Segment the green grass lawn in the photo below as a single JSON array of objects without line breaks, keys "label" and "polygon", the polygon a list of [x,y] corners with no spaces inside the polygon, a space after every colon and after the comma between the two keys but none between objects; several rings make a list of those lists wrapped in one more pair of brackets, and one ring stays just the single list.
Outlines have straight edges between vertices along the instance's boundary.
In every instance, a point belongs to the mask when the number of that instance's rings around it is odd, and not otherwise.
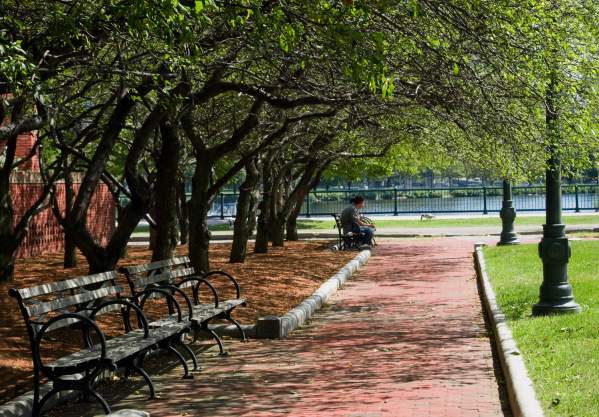
[{"label": "green grass lawn", "polygon": [[[498,226],[502,224],[498,214],[491,214],[487,217],[477,218],[434,219],[421,221],[412,219],[407,219],[377,220],[375,216],[371,219],[376,223],[377,229],[409,227],[411,228],[446,227],[490,226]],[[580,215],[578,216],[564,216],[564,221],[569,225],[586,225],[599,224],[599,215]],[[298,228],[303,229],[327,229],[332,228],[334,224],[331,217],[331,221],[315,220],[311,220],[303,219],[298,221]],[[519,216],[516,221],[516,225],[540,225],[544,223],[544,216]]]},{"label": "green grass lawn", "polygon": [[599,415],[599,241],[573,241],[569,273],[576,300],[582,306],[582,314],[531,318],[531,307],[538,299],[539,286],[542,279],[542,266],[537,253],[537,245],[506,246],[485,248],[488,271],[501,308],[506,316],[521,351],[540,400],[548,416],[573,417],[595,417]]}]

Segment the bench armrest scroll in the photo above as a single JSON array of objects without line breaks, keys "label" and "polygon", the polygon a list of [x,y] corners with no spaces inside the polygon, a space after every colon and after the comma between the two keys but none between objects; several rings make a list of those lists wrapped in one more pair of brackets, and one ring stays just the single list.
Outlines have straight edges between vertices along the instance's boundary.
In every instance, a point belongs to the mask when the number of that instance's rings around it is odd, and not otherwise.
[{"label": "bench armrest scroll", "polygon": [[[136,313],[138,320],[142,327],[144,332],[144,338],[149,337],[149,328],[147,320],[141,308],[130,301],[126,299],[112,299],[114,300],[109,300],[102,303],[93,308],[89,317],[91,320],[95,320],[96,314],[103,309],[111,305],[122,305],[126,307],[127,318],[129,316],[129,312],[132,308]],[[124,318],[125,322],[125,326],[130,329],[130,324],[127,319]]]},{"label": "bench armrest scroll", "polygon": [[207,281],[208,281],[210,277],[217,276],[223,276],[229,280],[230,281],[231,281],[235,288],[236,292],[236,298],[240,298],[240,287],[237,281],[229,274],[223,271],[217,270],[213,271],[211,271],[204,274],[201,278]]},{"label": "bench armrest scroll", "polygon": [[193,319],[193,308],[192,303],[188,295],[176,285],[168,284],[163,284],[158,287],[160,289],[164,289],[170,291],[172,296],[174,296],[174,292],[182,296],[188,309],[188,317],[190,321]]},{"label": "bench armrest scroll", "polygon": [[171,292],[166,289],[157,287],[150,287],[138,293],[137,296],[142,298],[141,299],[139,306],[143,311],[146,300],[149,296],[155,293],[161,294],[166,298],[168,303],[172,303],[176,309],[178,321],[181,322],[182,320],[182,313],[180,305],[171,293]]},{"label": "bench armrest scroll", "polygon": [[[41,365],[40,345],[43,337],[47,330],[54,324],[62,320],[73,319],[80,320],[93,329],[98,335],[100,339],[100,349],[101,349],[99,361],[104,362],[106,359],[106,337],[94,320],[81,314],[72,312],[73,313],[66,313],[53,317],[44,324],[36,335],[34,356],[37,363]],[[86,336],[87,339],[88,332]]]}]

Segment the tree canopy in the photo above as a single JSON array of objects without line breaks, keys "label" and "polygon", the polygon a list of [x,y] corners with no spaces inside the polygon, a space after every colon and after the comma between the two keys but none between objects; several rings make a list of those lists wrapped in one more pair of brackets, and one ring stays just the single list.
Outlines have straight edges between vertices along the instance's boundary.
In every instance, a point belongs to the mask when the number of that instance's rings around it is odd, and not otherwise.
[{"label": "tree canopy", "polygon": [[[551,158],[571,173],[591,165],[597,150],[598,27],[599,5],[593,0],[464,1],[316,0],[312,2],[259,0],[137,0],[88,2],[51,0],[44,2],[5,0],[0,5],[0,121],[0,141],[5,143],[0,171],[0,242],[13,241],[0,247],[0,277],[10,276],[15,251],[30,219],[50,200],[68,238],[82,251],[94,271],[114,268],[138,222],[145,217],[156,229],[155,258],[165,257],[174,249],[174,228],[182,229],[194,267],[203,270],[209,268],[207,213],[219,190],[234,179],[245,182],[237,204],[244,220],[236,222],[239,256],[252,229],[257,226],[257,251],[267,251],[268,243],[283,244],[284,235],[293,239],[295,221],[305,195],[325,175],[367,173],[409,172],[424,167],[446,166],[460,160],[510,179],[537,177]],[[42,171],[46,184],[43,194],[22,220],[15,223],[8,184],[11,173],[20,167],[14,156],[18,134],[38,129]],[[94,189],[104,182],[120,205],[118,226],[106,247],[96,243],[84,224]],[[65,213],[57,209],[53,183],[78,172],[82,178]],[[192,182],[192,199],[187,203],[181,188],[187,176]]]}]

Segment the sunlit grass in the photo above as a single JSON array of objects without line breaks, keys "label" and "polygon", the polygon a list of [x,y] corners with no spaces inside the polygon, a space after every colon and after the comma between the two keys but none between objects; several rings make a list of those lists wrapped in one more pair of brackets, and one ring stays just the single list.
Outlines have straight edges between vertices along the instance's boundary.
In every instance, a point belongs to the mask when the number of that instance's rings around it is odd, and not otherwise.
[{"label": "sunlit grass", "polygon": [[[490,214],[486,217],[441,219],[435,218],[429,220],[407,219],[387,219],[383,220],[372,217],[378,229],[407,227],[408,228],[453,227],[486,226],[501,226],[501,221],[499,215],[495,214]],[[599,215],[595,214],[591,215],[564,216],[564,220],[567,225],[599,225]],[[298,227],[301,229],[328,229],[333,227],[334,223],[331,217],[331,220],[315,220],[303,219],[298,221]],[[516,221],[516,225],[526,226],[537,225],[542,225],[545,220],[544,216],[519,216]]]},{"label": "sunlit grass", "polygon": [[595,417],[599,415],[599,324],[599,241],[572,241],[572,255],[569,267],[569,277],[574,289],[575,298],[582,308],[582,314],[535,318],[531,317],[532,305],[538,300],[539,286],[542,280],[542,268],[536,245],[489,247],[484,250],[490,277],[500,305],[507,317],[511,328],[522,353],[537,393],[548,416],[573,417]]}]

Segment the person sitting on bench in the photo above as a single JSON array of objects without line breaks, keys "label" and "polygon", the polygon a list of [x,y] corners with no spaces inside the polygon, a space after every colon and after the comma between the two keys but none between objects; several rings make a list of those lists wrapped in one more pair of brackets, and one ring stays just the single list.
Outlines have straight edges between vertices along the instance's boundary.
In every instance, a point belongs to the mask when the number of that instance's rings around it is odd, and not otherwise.
[{"label": "person sitting on bench", "polygon": [[374,232],[375,224],[367,224],[362,221],[359,211],[364,207],[364,198],[359,195],[350,199],[350,204],[341,212],[341,222],[344,234],[351,233],[362,233],[363,236],[360,243],[364,245],[372,246],[372,239]]}]

